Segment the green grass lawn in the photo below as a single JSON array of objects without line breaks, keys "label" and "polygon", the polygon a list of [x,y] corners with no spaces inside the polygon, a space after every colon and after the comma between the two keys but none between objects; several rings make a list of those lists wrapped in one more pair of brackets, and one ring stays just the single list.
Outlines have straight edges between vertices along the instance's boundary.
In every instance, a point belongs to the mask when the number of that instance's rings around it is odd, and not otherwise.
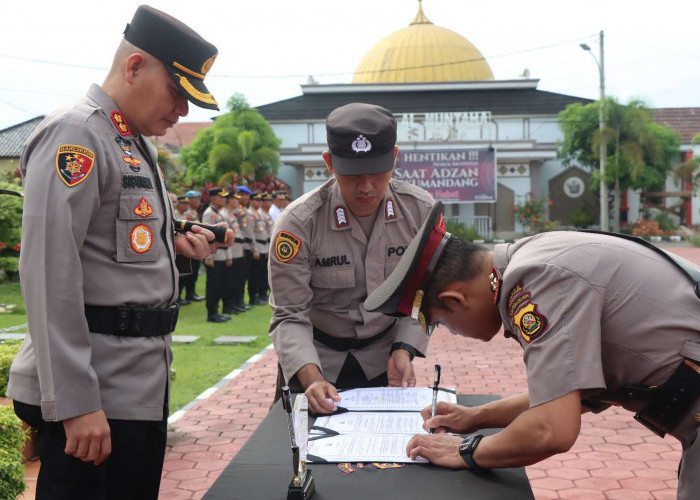
[{"label": "green grass lawn", "polygon": [[[175,335],[195,335],[201,337],[192,344],[173,344],[174,361],[172,365],[176,373],[175,381],[172,386],[170,412],[174,412],[193,400],[196,396],[219,381],[227,374],[237,368],[253,355],[259,352],[269,344],[268,327],[272,312],[269,306],[257,306],[245,313],[233,316],[232,320],[225,323],[210,323],[206,321],[206,310],[204,302],[198,302],[181,308]],[[13,312],[0,314],[0,329],[26,323],[25,311],[18,282],[0,284],[0,304],[8,303],[17,305]],[[256,336],[256,340],[244,344],[226,345],[215,345],[212,340],[223,335]],[[206,278],[201,274],[197,282],[197,293],[203,297]]]}]

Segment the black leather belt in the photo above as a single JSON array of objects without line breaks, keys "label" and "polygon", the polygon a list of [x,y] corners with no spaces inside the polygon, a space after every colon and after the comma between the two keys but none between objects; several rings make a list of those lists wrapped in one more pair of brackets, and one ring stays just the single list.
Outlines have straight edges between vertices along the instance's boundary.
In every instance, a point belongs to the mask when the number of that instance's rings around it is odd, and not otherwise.
[{"label": "black leather belt", "polygon": [[85,305],[85,314],[90,332],[95,333],[134,337],[147,337],[167,335],[175,330],[178,317],[179,306],[175,304],[166,308],[152,308],[128,306],[117,307],[109,306],[99,306]]},{"label": "black leather belt", "polygon": [[234,241],[236,243],[246,243],[246,239],[242,238],[235,238]]},{"label": "black leather belt", "polygon": [[395,318],[394,321],[383,331],[371,337],[362,339],[352,338],[344,338],[334,337],[313,326],[313,336],[315,340],[336,351],[344,352],[345,351],[362,349],[386,336],[395,324],[397,320]]}]

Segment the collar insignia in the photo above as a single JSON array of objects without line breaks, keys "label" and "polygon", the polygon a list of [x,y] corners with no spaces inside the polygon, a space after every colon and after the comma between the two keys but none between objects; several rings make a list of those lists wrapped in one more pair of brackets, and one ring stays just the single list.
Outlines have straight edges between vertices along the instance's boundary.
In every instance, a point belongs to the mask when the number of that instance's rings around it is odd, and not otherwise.
[{"label": "collar insignia", "polygon": [[360,135],[353,141],[351,146],[354,152],[359,153],[361,152],[366,153],[370,151],[372,146],[370,141],[363,136],[364,135]]},{"label": "collar insignia", "polygon": [[347,213],[346,209],[342,206],[337,206],[334,210],[335,221],[338,228],[344,227],[349,225]]},{"label": "collar insignia", "polygon": [[385,219],[387,220],[391,220],[396,218],[397,216],[395,212],[395,204],[393,199],[389,198],[388,198],[385,205]]},{"label": "collar insignia", "polygon": [[145,218],[153,214],[153,209],[148,202],[145,197],[141,197],[139,202],[133,211],[135,215]]},{"label": "collar insignia", "polygon": [[132,135],[132,132],[120,111],[116,110],[111,113],[111,118],[114,124],[122,136],[128,135]]},{"label": "collar insignia", "polygon": [[489,276],[490,287],[493,295],[494,300],[494,304],[497,304],[499,299],[500,291],[502,280],[498,269],[494,266]]}]

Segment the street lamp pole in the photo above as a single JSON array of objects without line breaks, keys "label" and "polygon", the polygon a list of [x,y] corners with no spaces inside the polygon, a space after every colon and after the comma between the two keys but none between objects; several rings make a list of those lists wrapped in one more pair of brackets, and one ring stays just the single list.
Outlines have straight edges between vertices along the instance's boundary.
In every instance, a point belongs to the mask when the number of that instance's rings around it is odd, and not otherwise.
[{"label": "street lamp pole", "polygon": [[601,29],[599,36],[600,54],[599,59],[595,56],[588,45],[584,43],[580,45],[582,49],[589,52],[594,59],[599,69],[600,83],[599,117],[600,145],[599,155],[600,159],[600,215],[600,229],[604,231],[609,231],[608,196],[608,189],[605,180],[605,165],[607,157],[607,149],[605,141],[603,139],[603,130],[605,126],[604,115],[605,91],[604,41],[604,33]]}]

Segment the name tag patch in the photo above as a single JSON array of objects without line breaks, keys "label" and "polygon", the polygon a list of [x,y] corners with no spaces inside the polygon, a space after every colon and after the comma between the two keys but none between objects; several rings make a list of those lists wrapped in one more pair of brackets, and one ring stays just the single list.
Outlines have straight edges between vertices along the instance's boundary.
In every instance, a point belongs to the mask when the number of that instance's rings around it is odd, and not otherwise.
[{"label": "name tag patch", "polygon": [[153,186],[150,178],[145,176],[138,175],[122,175],[122,187],[125,189],[147,189],[152,190]]},{"label": "name tag patch", "polygon": [[81,146],[66,144],[58,147],[56,158],[56,169],[62,181],[69,187],[73,187],[85,180],[92,170],[94,165],[95,155],[92,151]]},{"label": "name tag patch", "polygon": [[352,265],[347,255],[337,255],[339,256],[321,257],[315,259],[314,266],[326,268],[333,267],[348,266]]}]

